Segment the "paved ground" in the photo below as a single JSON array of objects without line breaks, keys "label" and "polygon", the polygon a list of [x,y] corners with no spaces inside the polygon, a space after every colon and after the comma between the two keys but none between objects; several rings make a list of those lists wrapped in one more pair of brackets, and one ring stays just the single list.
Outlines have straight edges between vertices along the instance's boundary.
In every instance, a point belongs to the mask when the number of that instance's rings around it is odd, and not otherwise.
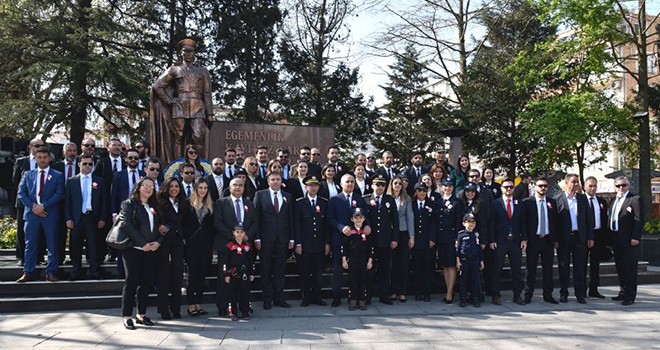
[{"label": "paved ground", "polygon": [[[572,297],[567,304],[552,305],[542,302],[538,292],[531,304],[522,306],[511,303],[511,292],[504,292],[502,306],[495,306],[487,302],[480,308],[444,305],[435,294],[431,303],[410,301],[389,306],[375,303],[366,311],[347,311],[345,302],[340,308],[312,306],[305,308],[296,305],[290,309],[274,308],[269,311],[262,310],[260,302],[255,304],[256,312],[252,320],[235,322],[215,316],[167,321],[159,320],[154,308],[149,309],[156,326],[129,331],[123,328],[118,309],[91,310],[49,313],[9,314],[0,315],[0,349],[47,348],[51,349],[130,348],[153,349],[188,349],[230,347],[234,349],[406,349],[474,348],[486,346],[495,349],[563,349],[578,348],[595,349],[660,348],[660,285],[645,285],[640,287],[637,303],[626,308],[613,301],[589,299],[589,305],[580,305]],[[612,286],[600,290],[611,297],[617,289]],[[213,305],[205,305],[208,311],[215,310]]]}]

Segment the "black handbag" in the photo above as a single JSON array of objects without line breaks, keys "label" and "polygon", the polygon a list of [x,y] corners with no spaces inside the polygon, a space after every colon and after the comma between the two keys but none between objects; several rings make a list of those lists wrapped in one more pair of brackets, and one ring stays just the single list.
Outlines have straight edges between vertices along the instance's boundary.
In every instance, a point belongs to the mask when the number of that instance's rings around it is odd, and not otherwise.
[{"label": "black handbag", "polygon": [[[108,234],[105,240],[107,245],[112,248],[119,250],[124,250],[132,246],[133,243],[126,231],[131,229],[130,224],[123,220],[116,220]],[[136,221],[135,220],[136,211],[134,206],[132,221]]]}]

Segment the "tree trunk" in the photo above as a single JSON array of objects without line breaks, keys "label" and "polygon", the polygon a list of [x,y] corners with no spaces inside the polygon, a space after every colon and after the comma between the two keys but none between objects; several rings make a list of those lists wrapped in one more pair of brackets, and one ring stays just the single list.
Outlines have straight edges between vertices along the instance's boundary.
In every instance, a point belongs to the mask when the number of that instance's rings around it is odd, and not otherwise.
[{"label": "tree trunk", "polygon": [[650,131],[649,118],[649,93],[647,57],[646,20],[645,0],[639,0],[639,29],[638,34],[639,38],[638,55],[638,78],[640,111],[648,113],[644,117],[640,118],[639,123],[640,158],[639,165],[639,190],[642,201],[645,218],[650,218],[652,210],[651,175]]},{"label": "tree trunk", "polygon": [[88,15],[92,6],[91,4],[92,0],[79,0],[78,5],[78,27],[85,35],[81,36],[78,42],[73,45],[74,50],[73,54],[78,63],[74,65],[73,78],[71,86],[72,104],[70,122],[71,122],[70,131],[70,141],[78,145],[81,143],[84,138],[86,128],[87,110],[88,103],[87,98],[87,82],[89,70],[89,39],[87,35],[89,28],[89,22]]}]

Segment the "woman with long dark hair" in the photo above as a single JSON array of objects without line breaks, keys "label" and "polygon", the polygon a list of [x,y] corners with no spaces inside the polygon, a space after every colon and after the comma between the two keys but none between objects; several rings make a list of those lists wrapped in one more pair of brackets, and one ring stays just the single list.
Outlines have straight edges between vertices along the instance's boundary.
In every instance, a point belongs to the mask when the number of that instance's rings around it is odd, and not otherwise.
[{"label": "woman with long dark hair", "polygon": [[136,328],[132,318],[132,314],[137,295],[137,308],[136,323],[151,327],[154,324],[146,314],[148,293],[153,270],[156,259],[156,255],[164,238],[158,231],[161,216],[156,210],[157,205],[154,193],[154,180],[145,177],[139,180],[135,186],[129,198],[121,203],[121,209],[117,219],[128,226],[125,231],[133,245],[123,251],[123,261],[125,272],[125,279],[122,294],[122,314],[124,327],[132,330]]},{"label": "woman with long dark hair", "polygon": [[190,144],[186,146],[184,153],[184,163],[194,164],[193,165],[195,169],[195,178],[204,177],[209,176],[205,170],[202,165],[199,155],[199,151],[196,145]]},{"label": "woman with long dark hair", "polygon": [[342,191],[339,185],[334,182],[334,178],[336,174],[335,165],[328,163],[323,166],[321,174],[322,174],[322,179],[318,195],[329,200],[331,197],[335,196]]},{"label": "woman with long dark hair", "polygon": [[166,236],[157,255],[157,267],[158,311],[164,320],[168,320],[172,318],[181,318],[180,310],[182,302],[181,290],[183,282],[184,254],[184,224],[187,224],[190,207],[188,200],[181,190],[182,186],[178,178],[172,176],[162,184],[157,195],[157,201],[162,217],[161,224],[158,231]]},{"label": "woman with long dark hair", "polygon": [[195,181],[194,190],[189,199],[190,203],[189,229],[184,232],[186,240],[185,249],[185,257],[188,268],[188,276],[187,297],[188,307],[187,311],[188,315],[195,317],[201,315],[206,315],[207,313],[202,307],[205,278],[212,260],[212,253],[215,234],[215,230],[213,224],[213,203],[208,192],[209,188],[208,183],[206,178],[200,178]]},{"label": "woman with long dark hair", "polygon": [[395,200],[399,219],[398,236],[394,236],[398,242],[397,246],[394,250],[392,256],[391,285],[391,291],[390,300],[394,301],[398,297],[402,303],[407,301],[407,289],[409,274],[410,253],[409,238],[410,238],[407,225],[407,218],[408,208],[411,204],[411,200],[406,191],[406,185],[403,181],[405,177],[400,174],[394,177],[390,183],[387,190],[387,194],[392,196]]},{"label": "woman with long dark hair", "polygon": [[308,172],[308,163],[303,160],[299,160],[292,168],[292,173],[289,179],[285,180],[287,184],[287,190],[291,194],[294,201],[304,197],[307,193],[303,180],[307,176]]},{"label": "woman with long dark hair", "polygon": [[454,195],[456,196],[463,188],[467,182],[468,178],[468,174],[471,168],[469,157],[466,155],[460,155],[457,162],[456,167],[451,173],[450,176],[454,184]]}]

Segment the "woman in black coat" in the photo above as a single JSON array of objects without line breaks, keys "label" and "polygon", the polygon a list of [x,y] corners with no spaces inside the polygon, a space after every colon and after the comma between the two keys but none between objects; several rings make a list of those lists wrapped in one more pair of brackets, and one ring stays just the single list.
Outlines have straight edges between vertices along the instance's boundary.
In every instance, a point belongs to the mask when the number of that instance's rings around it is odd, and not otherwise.
[{"label": "woman in black coat", "polygon": [[307,176],[308,172],[308,164],[305,160],[301,160],[293,166],[293,170],[292,174],[289,179],[283,181],[287,183],[286,187],[288,192],[292,195],[292,199],[295,201],[306,196],[306,189],[303,183],[303,179]]},{"label": "woman in black coat", "polygon": [[123,262],[125,270],[125,279],[122,294],[122,308],[123,324],[125,328],[135,330],[132,314],[137,294],[137,308],[136,323],[148,326],[155,324],[146,315],[148,293],[156,256],[164,237],[158,230],[160,223],[161,216],[156,210],[156,199],[154,193],[154,181],[146,177],[139,180],[135,186],[129,198],[121,203],[121,209],[116,221],[126,223],[126,233],[132,242],[131,246],[123,251]]},{"label": "woman in black coat", "polygon": [[208,183],[206,178],[198,178],[195,183],[193,192],[190,197],[190,214],[188,218],[189,228],[184,232],[186,241],[185,248],[185,259],[188,266],[188,285],[187,290],[188,314],[193,317],[208,314],[201,306],[203,301],[204,283],[208,270],[212,260],[212,253],[215,234],[213,223],[213,203],[208,192]]},{"label": "woman in black coat", "polygon": [[181,184],[178,178],[173,177],[168,179],[160,186],[160,190],[157,196],[159,208],[162,215],[162,221],[158,230],[166,236],[157,255],[157,279],[158,301],[158,310],[164,320],[168,320],[172,318],[181,318],[180,310],[182,302],[181,290],[183,283],[184,253],[184,225],[190,212],[190,204],[181,191]]}]

